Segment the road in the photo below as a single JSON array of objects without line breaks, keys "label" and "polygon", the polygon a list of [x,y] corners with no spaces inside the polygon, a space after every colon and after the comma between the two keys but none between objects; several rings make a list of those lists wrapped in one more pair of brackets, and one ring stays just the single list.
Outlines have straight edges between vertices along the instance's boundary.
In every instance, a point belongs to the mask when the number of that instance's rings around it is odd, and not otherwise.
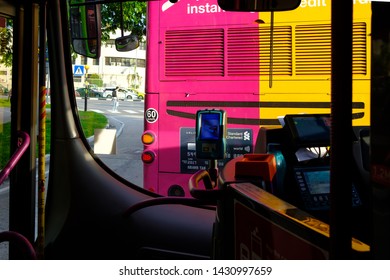
[{"label": "road", "polygon": [[[97,154],[107,166],[127,180],[143,188],[143,168],[141,159],[140,159],[143,148],[141,140],[141,135],[143,131],[143,119],[144,105],[143,101],[121,101],[117,112],[112,112],[112,104],[110,100],[105,100],[89,99],[87,102],[87,110],[104,114],[109,119],[109,128],[116,128],[116,154]],[[8,215],[9,205],[9,185],[7,179],[0,187],[0,232],[8,230],[9,219]],[[4,242],[0,244],[0,260],[4,260],[8,259],[8,243]],[[85,103],[84,99],[77,99],[79,110],[84,110]],[[9,109],[5,108],[6,109],[3,113],[3,122],[9,121]],[[94,138],[91,136],[90,141],[91,147],[94,147]],[[46,164],[47,169],[50,164]]]},{"label": "road", "polygon": [[[141,158],[141,154],[143,149],[143,145],[141,141],[141,137],[143,130],[143,119],[144,105],[143,101],[121,101],[117,112],[112,111],[112,102],[108,100],[88,100],[87,107],[88,111],[93,111],[101,113],[107,116],[111,128],[116,128],[117,130],[116,154],[99,154],[99,156],[106,165],[124,178],[141,187],[143,187],[143,170]],[[84,100],[77,99],[80,110],[84,110]],[[93,143],[90,144],[93,148]]]}]

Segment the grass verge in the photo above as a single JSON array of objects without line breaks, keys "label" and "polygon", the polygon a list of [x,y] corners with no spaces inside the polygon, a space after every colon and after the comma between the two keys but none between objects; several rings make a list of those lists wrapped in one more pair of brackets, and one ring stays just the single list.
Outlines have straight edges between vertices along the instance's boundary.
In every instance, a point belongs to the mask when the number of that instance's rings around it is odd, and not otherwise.
[{"label": "grass verge", "polygon": [[[97,129],[105,128],[107,124],[107,119],[105,115],[91,111],[79,111],[80,120],[84,133],[87,138],[94,135],[94,130]],[[11,124],[9,121],[8,123],[0,124],[0,169],[2,169],[7,163],[10,157],[10,132]],[[49,111],[46,117],[46,133],[45,150],[46,154],[50,154],[51,132],[51,116]],[[0,107],[7,107],[6,99],[0,99]],[[38,146],[37,149],[38,152]]]}]

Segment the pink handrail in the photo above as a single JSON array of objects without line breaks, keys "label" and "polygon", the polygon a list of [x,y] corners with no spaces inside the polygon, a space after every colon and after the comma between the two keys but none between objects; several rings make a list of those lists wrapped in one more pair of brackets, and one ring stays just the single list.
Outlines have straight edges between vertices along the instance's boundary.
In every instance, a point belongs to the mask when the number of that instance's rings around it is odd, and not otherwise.
[{"label": "pink handrail", "polygon": [[21,234],[17,232],[11,231],[2,231],[4,232],[0,232],[0,243],[7,242],[11,242],[15,244],[19,250],[21,250],[24,254],[25,258],[22,259],[35,260],[37,259],[37,255],[33,246],[27,238]]},{"label": "pink handrail", "polygon": [[[18,131],[18,146],[16,150],[4,168],[0,171],[0,186],[5,180],[9,174],[16,165],[21,157],[27,149],[30,143],[30,138],[28,134],[22,131]],[[10,242],[14,242],[19,248],[24,250],[27,255],[27,259],[36,259],[36,254],[34,249],[32,245],[27,238],[19,233],[11,231],[0,232],[0,243],[7,241]]]},{"label": "pink handrail", "polygon": [[28,147],[30,143],[30,139],[29,135],[25,132],[21,131],[18,131],[18,138],[19,136],[18,143],[18,147],[17,149],[11,157],[10,159],[3,169],[1,170],[0,175],[0,186],[5,180],[9,174],[16,165],[21,157],[24,153]]}]

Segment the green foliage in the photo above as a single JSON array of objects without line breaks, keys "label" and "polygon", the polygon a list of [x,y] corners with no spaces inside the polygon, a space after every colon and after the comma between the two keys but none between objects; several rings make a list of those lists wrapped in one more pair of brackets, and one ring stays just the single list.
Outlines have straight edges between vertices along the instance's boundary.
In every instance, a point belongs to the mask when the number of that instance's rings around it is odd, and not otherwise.
[{"label": "green foliage", "polygon": [[[142,41],[145,34],[146,26],[146,2],[123,2],[122,6],[123,12],[123,26],[124,35],[128,35],[130,33],[134,34],[138,36],[139,41]],[[102,41],[107,41],[109,38],[111,33],[121,28],[121,3],[113,3],[111,4],[105,4],[101,6],[102,22]]]},{"label": "green foliage", "polygon": [[10,100],[7,98],[8,99],[0,98],[0,107],[10,107]]},{"label": "green foliage", "polygon": [[[146,26],[146,2],[123,2],[122,6],[123,12],[123,30],[127,35],[130,33],[137,35],[140,42],[142,42],[145,34]],[[111,33],[121,28],[121,3],[111,3],[109,4],[102,4],[101,8],[102,20],[102,42],[106,42],[110,37],[110,33]],[[8,67],[12,67],[12,21],[7,19],[7,28],[0,28],[0,63]],[[73,51],[71,56],[75,57],[76,55]]]},{"label": "green foliage", "polygon": [[88,82],[91,84],[93,84],[97,86],[98,87],[102,87],[103,85],[103,81],[99,74],[98,74],[92,73],[94,74],[88,74]]},{"label": "green foliage", "polygon": [[11,67],[12,65],[12,40],[13,36],[12,29],[10,26],[8,26],[4,28],[0,27],[0,64],[2,64],[6,66],[7,67]]},{"label": "green foliage", "polygon": [[10,127],[11,127],[10,123],[5,123],[0,126],[2,128],[0,132],[0,169],[3,169],[4,167],[7,163],[10,157]]},{"label": "green foliage", "polygon": [[[102,114],[91,111],[83,112],[85,111],[79,111],[79,115],[84,134],[87,138],[94,135],[94,130],[97,129],[105,128],[107,124],[107,118]],[[11,124],[9,121],[8,123],[0,124],[0,169],[2,169],[7,163],[10,157],[10,141],[11,143],[10,130]],[[48,111],[46,118],[46,130],[45,149],[45,153],[48,154],[50,153],[51,129],[51,116]],[[38,154],[38,145],[37,147],[37,156]],[[0,106],[4,106],[1,103]]]},{"label": "green foliage", "polygon": [[87,111],[87,112],[83,111],[79,111],[79,115],[81,124],[85,135],[87,137],[94,135],[94,130],[97,129],[101,129],[106,127],[107,123],[107,119],[105,115],[91,111]]}]

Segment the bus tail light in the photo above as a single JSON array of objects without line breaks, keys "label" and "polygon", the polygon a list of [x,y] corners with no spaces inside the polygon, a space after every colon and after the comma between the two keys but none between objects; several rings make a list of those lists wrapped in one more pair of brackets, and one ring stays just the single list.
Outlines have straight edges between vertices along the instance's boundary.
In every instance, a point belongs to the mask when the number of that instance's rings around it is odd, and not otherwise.
[{"label": "bus tail light", "polygon": [[155,157],[155,153],[149,150],[145,150],[142,154],[141,158],[144,163],[152,163],[154,161]]},{"label": "bus tail light", "polygon": [[150,132],[151,131],[147,131],[142,134],[142,139],[141,137],[142,143],[145,145],[149,145],[151,144],[155,141],[155,137],[154,133]]}]

